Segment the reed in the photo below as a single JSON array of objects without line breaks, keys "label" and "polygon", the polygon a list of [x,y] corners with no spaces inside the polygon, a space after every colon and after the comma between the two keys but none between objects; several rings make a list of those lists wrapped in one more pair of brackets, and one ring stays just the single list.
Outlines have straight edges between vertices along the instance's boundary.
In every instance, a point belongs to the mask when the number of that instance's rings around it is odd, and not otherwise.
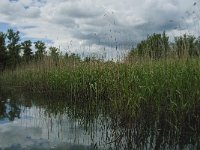
[{"label": "reed", "polygon": [[156,114],[156,117],[160,117],[164,114],[168,114],[166,118],[178,125],[179,121],[184,121],[188,113],[195,115],[200,103],[200,63],[198,59],[185,59],[152,61],[140,63],[124,63],[102,62],[92,62],[68,61],[60,60],[56,67],[52,62],[52,60],[48,58],[43,60],[42,62],[34,63],[18,67],[15,71],[10,71],[8,70],[2,73],[0,77],[0,83],[2,87],[7,86],[20,87],[25,90],[42,93],[64,96],[68,96],[77,101],[82,101],[83,103],[89,99],[94,101],[110,101],[113,113],[120,113],[121,115],[132,116],[136,116],[140,117],[141,114],[147,112]]}]

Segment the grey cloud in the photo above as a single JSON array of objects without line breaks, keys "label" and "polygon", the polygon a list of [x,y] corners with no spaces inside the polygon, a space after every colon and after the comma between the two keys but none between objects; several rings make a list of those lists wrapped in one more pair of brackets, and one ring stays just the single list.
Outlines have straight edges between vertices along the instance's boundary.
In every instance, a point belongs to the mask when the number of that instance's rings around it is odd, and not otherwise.
[{"label": "grey cloud", "polygon": [[60,25],[65,27],[66,28],[73,28],[78,27],[78,23],[77,25],[74,20],[68,17],[62,16],[57,16],[59,17],[51,18],[50,21],[52,22]]},{"label": "grey cloud", "polygon": [[[34,31],[39,33],[45,31],[45,34],[53,41],[59,43],[54,36],[55,34],[67,39],[61,39],[66,42],[66,43],[72,39],[77,41],[81,41],[85,45],[95,45],[109,47],[113,47],[116,45],[126,47],[130,47],[139,41],[143,39],[149,34],[156,32],[160,32],[164,31],[169,32],[175,30],[177,31],[185,29],[190,30],[194,30],[194,21],[190,19],[197,18],[195,22],[199,23],[198,16],[193,14],[194,9],[196,13],[200,13],[199,9],[200,3],[193,7],[193,2],[189,1],[175,0],[144,0],[142,3],[141,0],[126,0],[122,1],[110,0],[95,0],[97,1],[89,0],[36,0],[21,0],[11,3],[5,0],[0,0],[0,15],[8,16],[7,23],[22,22],[22,19],[28,19],[29,23],[28,26],[37,26]],[[57,30],[53,31],[49,29],[57,29],[61,29],[58,35]],[[33,34],[39,38],[43,34]],[[27,5],[27,9],[23,8]],[[29,33],[27,29],[25,33]],[[187,10],[190,13],[186,13]],[[31,33],[34,30],[30,30]]]},{"label": "grey cloud", "polygon": [[[103,12],[102,8],[96,5],[94,5],[96,4],[88,1],[86,2],[84,1],[69,1],[64,3],[59,7],[59,9],[57,11],[57,15],[64,15],[74,18],[91,18],[96,17],[102,14]],[[89,2],[90,3],[86,3],[88,2]]]},{"label": "grey cloud", "polygon": [[73,18],[92,18],[98,16],[102,14],[102,12],[100,11],[93,10],[90,8],[80,7],[82,8],[78,7],[69,7],[71,8],[66,8],[60,11],[60,14],[64,14],[69,16]]},{"label": "grey cloud", "polygon": [[36,26],[27,26],[25,25],[21,27],[24,29],[29,29],[36,28]]},{"label": "grey cloud", "polygon": [[31,18],[38,18],[39,17],[41,12],[39,8],[35,7],[28,7],[30,8],[24,10],[26,11],[24,12],[26,17]]},{"label": "grey cloud", "polygon": [[[148,35],[157,32],[170,31],[175,29],[179,30],[183,30],[186,26],[190,26],[186,22],[186,20],[181,19],[181,16],[185,15],[182,10],[181,12],[177,6],[177,2],[172,0],[165,0],[165,2],[161,2],[157,1],[149,3],[150,5],[146,6],[144,12],[141,12],[140,16],[145,22],[138,25],[130,24],[125,24],[128,22],[122,21],[125,19],[126,15],[121,14],[124,18],[118,17],[113,15],[112,17],[106,18],[106,13],[104,18],[102,17],[92,19],[88,21],[87,19],[84,24],[90,25],[86,28],[82,28],[80,32],[75,31],[73,35],[74,37],[85,41],[90,44],[94,43],[98,45],[101,44],[106,46],[115,45],[122,45],[133,46],[134,41],[138,41],[142,39]],[[92,31],[94,32],[87,32]],[[98,28],[101,27],[101,29]]]},{"label": "grey cloud", "polygon": [[40,9],[38,7],[34,7],[30,6],[31,7],[25,7],[22,5],[21,5],[20,1],[10,2],[3,0],[0,4],[0,14],[4,15],[5,16],[11,20],[18,20],[18,18],[36,18],[40,16]]},{"label": "grey cloud", "polygon": [[4,14],[5,15],[10,16],[10,17],[14,15],[16,16],[20,14],[20,13],[23,8],[22,6],[18,5],[16,4],[18,3],[14,3],[4,0],[1,2],[0,9],[0,13]]},{"label": "grey cloud", "polygon": [[133,28],[128,28],[125,30],[121,28],[112,27],[108,30],[100,30],[92,33],[88,32],[83,33],[85,32],[76,31],[78,32],[73,32],[73,36],[76,38],[81,39],[79,40],[84,40],[86,45],[90,45],[94,44],[99,45],[118,48],[123,47],[128,47],[128,48],[132,47],[135,43],[134,41],[136,40],[136,33],[131,29]]}]

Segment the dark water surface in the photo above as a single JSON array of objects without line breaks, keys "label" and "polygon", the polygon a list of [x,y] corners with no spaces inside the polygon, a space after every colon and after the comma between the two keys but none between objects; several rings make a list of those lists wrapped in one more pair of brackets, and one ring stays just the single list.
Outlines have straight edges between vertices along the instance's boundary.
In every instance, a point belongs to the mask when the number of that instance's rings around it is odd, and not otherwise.
[{"label": "dark water surface", "polygon": [[8,91],[0,93],[0,149],[18,150],[19,149],[66,149],[73,150],[96,149],[199,149],[200,135],[196,128],[199,127],[199,122],[193,126],[185,125],[181,128],[174,128],[165,122],[161,123],[161,121],[154,116],[147,112],[141,119],[137,121],[126,116],[126,113],[116,114],[113,113],[111,105],[106,101],[91,100],[89,101],[72,99],[64,97],[60,98],[56,98],[38,95],[39,94],[29,94],[21,92]]}]

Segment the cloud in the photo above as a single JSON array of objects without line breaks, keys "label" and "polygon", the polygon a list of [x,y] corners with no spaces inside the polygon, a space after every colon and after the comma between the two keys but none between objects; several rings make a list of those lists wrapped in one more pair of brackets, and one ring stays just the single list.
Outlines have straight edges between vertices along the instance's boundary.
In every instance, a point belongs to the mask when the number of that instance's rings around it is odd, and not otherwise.
[{"label": "cloud", "polygon": [[[7,23],[21,31],[26,38],[45,39],[52,41],[56,46],[60,46],[63,50],[70,49],[71,52],[75,51],[81,53],[85,51],[85,47],[89,46],[93,48],[92,52],[99,49],[116,49],[116,47],[124,49],[129,49],[142,39],[144,39],[149,34],[156,32],[161,32],[165,30],[171,35],[184,31],[189,31],[194,33],[198,28],[193,25],[199,23],[199,4],[194,6],[191,1],[184,2],[180,0],[145,0],[142,2],[139,0],[126,0],[122,1],[110,0],[63,0],[18,0],[16,1],[0,0],[0,13],[1,17],[0,22]],[[74,45],[70,44],[72,40]]]},{"label": "cloud", "polygon": [[100,7],[96,5],[94,5],[94,2],[90,1],[87,2],[83,1],[68,1],[64,3],[60,3],[62,4],[58,6],[56,10],[57,10],[57,15],[64,15],[74,18],[74,19],[79,18],[79,19],[84,18],[91,18],[99,16],[103,13],[103,9]]}]

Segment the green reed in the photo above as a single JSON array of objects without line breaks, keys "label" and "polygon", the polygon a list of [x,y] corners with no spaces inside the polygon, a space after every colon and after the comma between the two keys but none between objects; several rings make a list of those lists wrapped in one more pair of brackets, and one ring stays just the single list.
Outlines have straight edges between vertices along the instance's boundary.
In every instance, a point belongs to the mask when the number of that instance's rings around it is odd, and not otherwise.
[{"label": "green reed", "polygon": [[[76,61],[67,62],[60,60],[57,66],[53,65],[50,60],[46,60],[42,63],[32,63],[18,68],[14,71],[6,71],[0,75],[0,82],[1,86],[7,86],[20,87],[26,90],[31,91],[49,94],[56,94],[64,96],[67,95],[76,100],[85,101],[91,98],[94,102],[102,100],[111,101],[111,106],[113,109],[113,113],[128,114],[132,116],[139,116],[146,111],[150,113],[155,113],[157,118],[163,112],[169,116],[174,116],[172,121],[176,124],[181,121],[184,121],[186,113],[195,113],[200,103],[199,96],[200,98],[200,62],[196,59],[179,59],[177,60],[168,60],[152,61],[132,64],[130,63],[96,62],[74,62]],[[177,122],[177,116],[179,117]]]}]

